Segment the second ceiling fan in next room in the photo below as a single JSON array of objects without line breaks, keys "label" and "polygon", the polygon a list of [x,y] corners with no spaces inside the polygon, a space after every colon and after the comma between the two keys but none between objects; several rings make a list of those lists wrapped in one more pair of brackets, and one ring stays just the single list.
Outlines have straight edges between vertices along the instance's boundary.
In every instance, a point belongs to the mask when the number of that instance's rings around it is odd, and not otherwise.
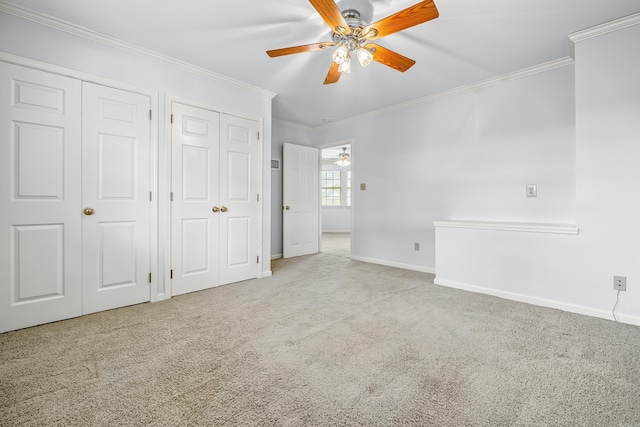
[{"label": "second ceiling fan in next room", "polygon": [[338,81],[342,73],[349,73],[351,68],[351,58],[354,54],[362,66],[366,66],[373,60],[402,72],[407,70],[414,65],[415,61],[372,42],[373,41],[436,18],[440,15],[433,0],[422,1],[372,24],[365,23],[360,17],[360,13],[354,9],[347,9],[341,12],[333,0],[309,0],[313,6],[332,30],[331,41],[278,49],[266,51],[270,57],[276,57],[325,49],[332,47],[337,47],[333,54],[333,59],[328,73],[323,84],[330,84]]}]

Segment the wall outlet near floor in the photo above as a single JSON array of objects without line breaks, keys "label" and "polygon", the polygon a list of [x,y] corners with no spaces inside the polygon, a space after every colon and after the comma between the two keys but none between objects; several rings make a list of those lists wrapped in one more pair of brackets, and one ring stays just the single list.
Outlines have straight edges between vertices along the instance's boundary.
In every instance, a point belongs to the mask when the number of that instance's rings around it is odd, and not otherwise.
[{"label": "wall outlet near floor", "polygon": [[537,197],[537,185],[533,184],[529,184],[527,185],[526,186],[526,196],[529,197]]},{"label": "wall outlet near floor", "polygon": [[620,276],[614,276],[613,287],[614,290],[622,291],[626,291],[626,277]]},{"label": "wall outlet near floor", "polygon": [[420,244],[419,242],[415,242],[414,245],[414,251],[420,251]]}]

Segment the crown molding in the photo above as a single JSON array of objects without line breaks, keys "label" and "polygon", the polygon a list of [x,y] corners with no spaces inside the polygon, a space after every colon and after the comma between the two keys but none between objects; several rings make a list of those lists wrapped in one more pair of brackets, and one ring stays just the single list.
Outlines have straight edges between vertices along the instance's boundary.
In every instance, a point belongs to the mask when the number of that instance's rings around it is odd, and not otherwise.
[{"label": "crown molding", "polygon": [[306,125],[291,121],[289,121],[281,119],[272,118],[272,122],[280,125],[295,129],[306,131],[312,131],[315,129],[314,128]]},{"label": "crown molding", "polygon": [[476,91],[496,85],[544,72],[574,64],[574,59],[570,57],[566,57],[517,71],[456,88],[413,100],[363,114],[346,119],[315,127],[314,130],[322,130],[342,126],[346,124],[373,117],[410,108],[432,102],[453,96]]},{"label": "crown molding", "polygon": [[44,14],[27,9],[5,1],[0,0],[0,11],[8,14],[62,31],[127,52],[181,69],[195,75],[198,75],[223,84],[250,91],[274,99],[276,93],[236,80],[184,61],[179,60],[164,54],[113,38],[78,25]]},{"label": "crown molding", "polygon": [[572,33],[568,35],[569,40],[574,44],[578,42],[619,30],[628,27],[635,25],[640,24],[640,13],[637,13],[605,23],[583,30]]}]

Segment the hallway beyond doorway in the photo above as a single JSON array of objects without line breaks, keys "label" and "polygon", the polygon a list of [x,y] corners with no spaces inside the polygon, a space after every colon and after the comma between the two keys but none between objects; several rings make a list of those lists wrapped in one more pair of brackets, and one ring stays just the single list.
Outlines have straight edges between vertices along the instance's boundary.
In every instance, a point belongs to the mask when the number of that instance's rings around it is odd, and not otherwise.
[{"label": "hallway beyond doorway", "polygon": [[351,235],[347,232],[322,232],[322,252],[332,255],[350,258],[351,248],[350,249],[351,241]]}]

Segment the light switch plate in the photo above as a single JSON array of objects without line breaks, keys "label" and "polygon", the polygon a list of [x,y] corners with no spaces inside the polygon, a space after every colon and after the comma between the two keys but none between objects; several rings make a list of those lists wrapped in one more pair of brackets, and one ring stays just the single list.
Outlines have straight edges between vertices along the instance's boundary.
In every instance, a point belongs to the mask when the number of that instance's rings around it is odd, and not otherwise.
[{"label": "light switch plate", "polygon": [[526,196],[529,197],[537,197],[537,185],[531,184],[527,185],[526,186]]},{"label": "light switch plate", "polygon": [[362,191],[366,190],[366,183],[361,183],[360,186],[360,190]]}]

